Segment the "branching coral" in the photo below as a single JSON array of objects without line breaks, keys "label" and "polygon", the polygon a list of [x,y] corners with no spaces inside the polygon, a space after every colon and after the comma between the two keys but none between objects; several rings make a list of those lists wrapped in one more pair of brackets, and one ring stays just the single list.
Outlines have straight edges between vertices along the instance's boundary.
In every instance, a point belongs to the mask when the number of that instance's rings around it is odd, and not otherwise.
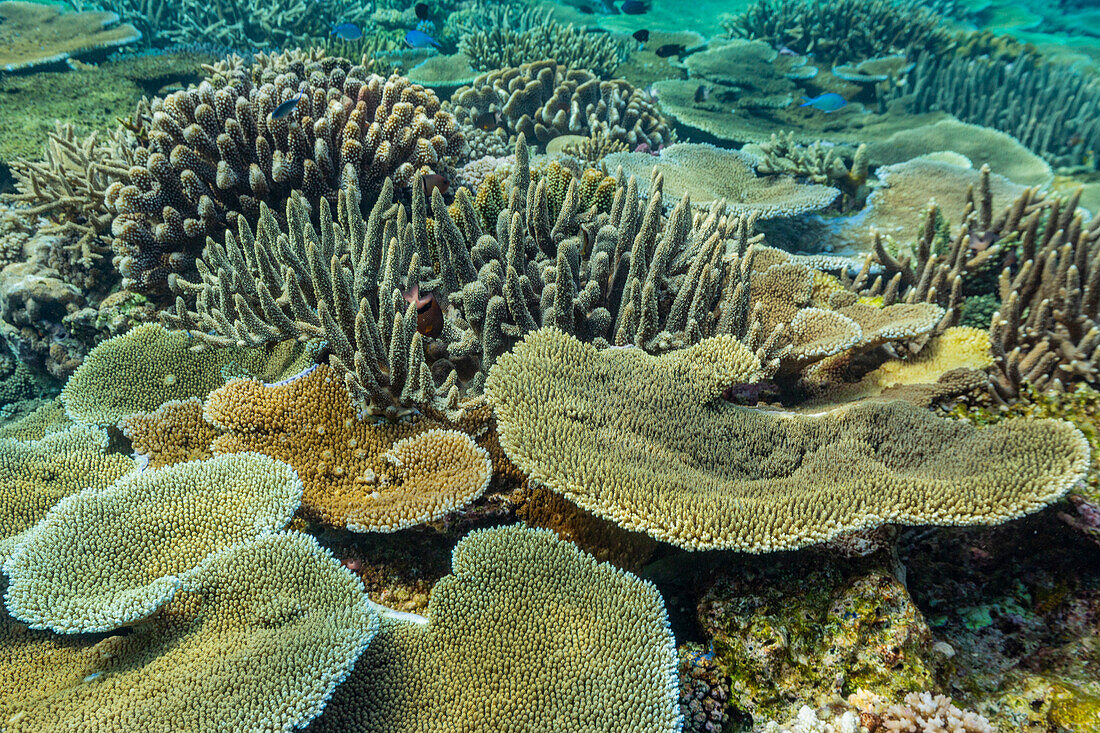
[{"label": "branching coral", "polygon": [[499,114],[501,127],[511,136],[521,133],[529,140],[543,144],[560,134],[590,135],[598,132],[610,139],[623,141],[632,148],[644,144],[654,150],[674,140],[672,130],[649,95],[623,80],[602,81],[594,73],[549,60],[544,60],[500,69],[479,76],[472,85],[458,89],[451,99],[455,115],[462,124],[469,125],[483,116]]},{"label": "branching coral", "polygon": [[747,146],[745,151],[758,159],[756,170],[759,175],[786,175],[839,189],[845,196],[842,209],[861,209],[864,197],[864,187],[867,182],[869,170],[869,149],[865,144],[853,149],[842,146],[824,146],[819,141],[811,145],[797,144],[792,133],[773,134],[770,140],[758,145]]},{"label": "branching coral", "polygon": [[296,511],[303,486],[289,465],[258,454],[244,453],[129,474],[105,489],[92,488],[61,500],[16,548],[3,567],[10,584],[4,597],[10,614],[34,628],[47,628],[62,633],[105,632],[146,619],[171,600],[184,585],[184,577],[212,554],[265,532],[283,529]]},{"label": "branching coral", "polygon": [[[144,290],[163,286],[169,273],[189,272],[207,237],[220,238],[228,225],[233,228],[238,217],[255,223],[263,201],[280,213],[291,190],[301,190],[313,208],[322,197],[333,203],[347,167],[357,174],[366,196],[375,197],[385,177],[392,176],[400,192],[406,191],[415,173],[447,173],[451,162],[464,149],[464,140],[452,116],[442,110],[434,93],[395,75],[386,80],[346,61],[325,57],[319,61],[279,69],[273,79],[257,86],[244,70],[230,70],[196,88],[153,101],[147,146],[135,150],[129,185],[117,181],[107,189],[106,206],[114,214],[113,231],[124,281]],[[297,106],[286,116],[270,117],[276,106],[301,94]]]},{"label": "branching coral", "polygon": [[730,36],[764,40],[776,48],[787,47],[801,54],[814,53],[819,60],[832,64],[863,61],[886,53],[927,50],[931,53],[941,53],[949,49],[953,43],[951,35],[943,28],[943,19],[934,12],[916,2],[901,0],[759,0],[745,11],[722,24]]},{"label": "branching coral", "polygon": [[381,630],[346,683],[339,687],[316,726],[317,731],[415,733],[446,729],[458,721],[471,733],[489,733],[509,729],[546,730],[562,728],[579,733],[616,730],[676,733],[681,729],[675,673],[675,652],[663,602],[655,586],[610,565],[598,562],[548,531],[512,526],[471,532],[454,549],[451,574],[433,586],[425,624],[383,618]]},{"label": "branching coral", "polygon": [[907,524],[995,524],[1034,511],[1059,498],[1084,475],[1089,455],[1088,443],[1069,422],[1018,420],[981,430],[939,418],[903,402],[869,403],[808,417],[741,408],[718,399],[727,386],[759,380],[760,362],[742,345],[713,338],[689,349],[654,358],[637,349],[597,350],[557,331],[543,329],[497,361],[485,388],[496,413],[501,442],[509,458],[532,478],[598,515],[687,549],[724,548],[755,552],[802,547],[854,530],[891,522]]},{"label": "branching coral", "polygon": [[543,59],[550,59],[569,69],[586,70],[603,79],[611,77],[615,69],[628,53],[627,44],[607,34],[589,34],[571,25],[563,25],[553,20],[549,9],[544,12],[533,8],[518,11],[506,6],[494,6],[476,17],[476,27],[464,27],[460,32],[459,47],[479,72],[518,66]]}]

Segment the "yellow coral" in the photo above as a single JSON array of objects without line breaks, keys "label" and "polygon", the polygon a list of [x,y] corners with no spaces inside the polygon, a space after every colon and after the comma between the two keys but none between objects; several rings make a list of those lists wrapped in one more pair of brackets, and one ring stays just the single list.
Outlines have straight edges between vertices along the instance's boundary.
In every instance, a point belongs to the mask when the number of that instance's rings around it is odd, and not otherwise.
[{"label": "yellow coral", "polygon": [[382,733],[423,733],[460,728],[469,733],[494,733],[519,730],[594,733],[598,731],[679,732],[681,723],[678,712],[673,641],[661,596],[653,585],[610,565],[598,562],[551,532],[512,526],[472,532],[454,548],[451,573],[432,588],[426,625],[384,618],[379,634],[315,725],[317,733]]},{"label": "yellow coral", "polygon": [[935,383],[941,375],[953,369],[964,368],[983,370],[993,365],[989,333],[985,330],[968,327],[951,327],[931,340],[915,358],[905,360],[897,359],[885,362],[865,377],[864,382],[882,389],[899,385],[926,384]]},{"label": "yellow coral", "polygon": [[51,433],[63,430],[72,424],[61,401],[55,398],[39,406],[32,412],[0,426],[0,438],[10,438],[18,440],[38,440]]},{"label": "yellow coral", "polygon": [[62,500],[16,549],[4,567],[10,583],[6,598],[10,613],[33,628],[48,628],[65,634],[107,631],[145,618],[172,599],[183,583],[182,577],[212,553],[262,532],[285,528],[297,508],[302,486],[290,466],[252,452],[220,457],[131,474],[105,489],[90,489]]},{"label": "yellow coral", "polygon": [[293,533],[268,533],[212,556],[191,577],[187,586],[153,618],[124,635],[67,638],[33,631],[0,617],[0,710],[6,732],[23,733],[57,730],[91,733],[109,730],[158,732],[223,730],[289,732],[303,727],[321,712],[335,687],[344,679],[377,630],[378,620],[370,609],[360,582],[309,536]]},{"label": "yellow coral", "polygon": [[535,331],[495,365],[486,383],[486,393],[496,412],[501,443],[510,459],[532,478],[599,516],[690,550],[718,548],[763,552],[806,546],[855,530],[890,522],[905,524],[994,524],[1037,510],[1063,495],[1085,473],[1089,452],[1087,441],[1069,423],[1052,420],[1013,420],[982,430],[944,419],[902,402],[864,404],[811,416],[753,410],[710,398],[713,388],[690,384],[691,375],[669,368],[665,357],[651,357],[636,349],[596,349],[556,330]]},{"label": "yellow coral", "polygon": [[213,457],[210,444],[220,431],[204,419],[202,401],[197,397],[186,400],[175,400],[164,403],[153,412],[132,414],[120,420],[118,424],[124,435],[131,441],[134,452],[147,459],[149,468],[157,468],[191,460],[198,460]]}]

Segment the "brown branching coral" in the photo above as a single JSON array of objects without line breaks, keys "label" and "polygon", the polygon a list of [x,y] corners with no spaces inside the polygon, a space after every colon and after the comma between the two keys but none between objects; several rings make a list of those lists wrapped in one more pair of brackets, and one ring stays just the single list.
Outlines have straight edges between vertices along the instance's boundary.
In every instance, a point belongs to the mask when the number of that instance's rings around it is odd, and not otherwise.
[{"label": "brown branching coral", "polygon": [[653,358],[639,349],[598,350],[552,328],[533,333],[497,362],[487,382],[486,393],[497,414],[501,442],[510,459],[531,477],[598,515],[687,549],[721,548],[763,552],[807,546],[852,530],[893,522],[905,524],[995,524],[1037,510],[1060,497],[1084,476],[1089,461],[1088,442],[1069,422],[1017,419],[984,430],[940,418],[903,402],[873,402],[807,417],[734,406],[718,398],[728,385],[759,380],[760,361],[746,348],[721,336],[684,350]]},{"label": "brown branching coral", "polygon": [[543,145],[552,138],[564,134],[590,135],[598,132],[613,140],[621,140],[632,148],[644,144],[654,150],[675,140],[671,127],[649,95],[623,80],[602,81],[594,73],[548,60],[541,60],[516,67],[502,68],[479,76],[472,85],[457,89],[451,101],[455,115],[462,124],[469,125],[484,115],[500,114],[500,124],[511,137],[521,133],[529,140]]},{"label": "brown branching coral", "polygon": [[[112,226],[124,281],[144,290],[162,286],[170,273],[189,272],[207,237],[221,238],[227,226],[235,228],[238,216],[251,223],[259,219],[261,202],[269,203],[280,216],[291,190],[300,190],[313,207],[323,198],[333,204],[346,166],[356,173],[365,193],[372,198],[389,175],[403,193],[416,173],[446,173],[465,143],[453,117],[442,109],[434,93],[395,75],[386,80],[342,59],[324,59],[275,76],[274,82],[256,85],[244,71],[232,71],[216,86],[209,82],[153,101],[147,144],[136,151],[129,184],[117,182],[108,187],[106,205],[115,218]],[[300,95],[297,105],[286,117],[270,117],[278,105]]]},{"label": "brown branching coral", "polygon": [[584,69],[601,78],[609,78],[629,51],[626,43],[613,39],[610,34],[594,34],[554,21],[549,9],[544,12],[533,8],[517,11],[507,6],[494,6],[476,17],[477,27],[465,27],[460,30],[459,48],[471,61],[475,69],[483,71],[513,67],[543,59],[550,59],[570,69]]},{"label": "brown branching coral", "polygon": [[755,168],[759,174],[768,175],[782,174],[837,188],[845,196],[842,210],[861,209],[863,197],[862,190],[867,181],[869,158],[867,146],[861,145],[854,150],[839,146],[823,146],[820,142],[809,145],[801,145],[796,142],[791,132],[772,134],[771,140],[749,148],[749,152],[760,160]]}]

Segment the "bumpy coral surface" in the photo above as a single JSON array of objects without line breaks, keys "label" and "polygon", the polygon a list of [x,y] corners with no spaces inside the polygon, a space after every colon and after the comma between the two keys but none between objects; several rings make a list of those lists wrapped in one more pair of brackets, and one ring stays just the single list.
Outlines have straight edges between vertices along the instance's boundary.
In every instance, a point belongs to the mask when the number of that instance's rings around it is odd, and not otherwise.
[{"label": "bumpy coral surface", "polygon": [[[269,77],[256,82],[243,70],[229,69],[193,89],[153,100],[147,132],[148,144],[137,150],[129,184],[116,183],[107,191],[106,202],[114,216],[113,231],[123,277],[141,290],[163,287],[169,274],[190,271],[208,236],[218,238],[240,216],[255,223],[263,201],[279,211],[292,190],[300,190],[314,205],[323,197],[333,203],[347,165],[355,171],[367,194],[374,195],[387,175],[406,190],[416,172],[445,173],[466,145],[452,115],[442,110],[436,94],[397,75],[386,79],[341,59],[325,58],[321,61],[272,67]],[[299,100],[289,113],[271,116],[278,106],[292,99]]]},{"label": "bumpy coral surface", "polygon": [[148,468],[157,468],[191,460],[205,459],[212,457],[210,444],[220,431],[203,417],[203,402],[195,396],[186,400],[172,400],[164,403],[152,412],[131,414],[118,421],[118,427],[131,442],[134,453],[143,460]]},{"label": "bumpy coral surface", "polygon": [[514,526],[472,532],[455,547],[451,573],[433,587],[426,618],[415,621],[384,619],[379,633],[347,682],[337,690],[317,726],[318,731],[410,733],[447,729],[458,721],[472,733],[487,733],[516,727],[533,730],[564,729],[581,733],[612,730],[675,733],[681,731],[675,670],[675,652],[662,599],[654,586],[630,574],[595,560],[549,532]]},{"label": "bumpy coral surface", "polygon": [[908,524],[995,524],[1037,510],[1062,496],[1084,475],[1090,450],[1083,436],[1067,422],[1018,420],[983,430],[938,418],[901,402],[866,404],[812,416],[798,416],[738,407],[718,399],[727,386],[759,380],[759,361],[743,346],[714,339],[656,358],[636,349],[598,350],[550,328],[529,336],[513,352],[500,358],[485,388],[497,413],[501,442],[510,459],[532,477],[600,516],[685,548],[734,548],[755,553],[801,547],[886,521]]}]

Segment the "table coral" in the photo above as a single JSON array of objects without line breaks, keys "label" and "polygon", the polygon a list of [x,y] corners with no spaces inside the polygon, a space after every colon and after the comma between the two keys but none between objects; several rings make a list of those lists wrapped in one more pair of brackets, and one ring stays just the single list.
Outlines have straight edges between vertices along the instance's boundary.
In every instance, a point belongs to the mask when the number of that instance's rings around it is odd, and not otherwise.
[{"label": "table coral", "polygon": [[84,637],[72,642],[0,618],[0,669],[4,670],[0,702],[6,728],[14,733],[62,728],[82,731],[105,730],[121,721],[151,733],[219,728],[292,732],[315,718],[375,635],[379,621],[368,605],[360,582],[310,537],[298,533],[269,533],[211,556],[189,579],[188,587],[151,619],[133,627],[131,633]]},{"label": "table coral", "polygon": [[716,340],[655,358],[637,349],[598,350],[557,331],[545,330],[532,334],[495,364],[486,387],[506,454],[521,470],[584,508],[624,526],[689,549],[722,548],[764,552],[808,546],[848,531],[890,522],[905,524],[996,524],[1038,510],[1065,494],[1085,473],[1089,452],[1085,438],[1067,422],[1022,420],[981,430],[938,418],[902,402],[870,403],[808,417],[739,407],[717,399],[726,387],[759,379],[759,363],[746,348],[720,348]]},{"label": "table coral", "polygon": [[116,425],[131,442],[135,455],[145,462],[147,468],[158,468],[186,461],[212,458],[211,443],[221,432],[204,418],[202,400],[196,396],[183,400],[169,400],[150,413],[134,413],[121,418]]},{"label": "table coral", "polygon": [[282,460],[294,467],[304,484],[303,509],[309,518],[357,532],[394,530],[434,520],[476,499],[485,491],[493,470],[487,451],[467,436],[425,418],[392,424],[359,417],[342,384],[327,365],[322,365],[282,385],[269,386],[255,380],[235,380],[210,394],[204,411],[208,420],[227,433],[214,439],[211,449],[219,454],[253,450]]},{"label": "table coral", "polygon": [[146,324],[102,343],[95,348],[67,382],[61,394],[68,413],[74,421],[91,424],[112,425],[127,415],[153,411],[165,402],[205,396],[229,377],[254,374],[277,381],[282,375],[297,373],[310,358],[305,348],[295,343],[285,343],[273,350],[239,348],[194,350],[195,342],[184,333],[168,331],[156,324]]},{"label": "table coral", "polygon": [[32,628],[68,633],[104,632],[146,619],[171,600],[184,585],[186,575],[211,554],[262,533],[284,529],[297,509],[301,494],[301,483],[290,466],[257,453],[242,453],[132,473],[106,488],[94,488],[62,499],[16,548],[3,567],[10,583],[5,598],[9,613]]},{"label": "table coral", "polygon": [[0,438],[0,559],[6,558],[28,530],[35,526],[59,500],[86,488],[105,488],[118,478],[136,469],[135,463],[125,456],[107,452],[108,438],[104,431],[84,426],[73,426],[66,429],[50,433],[37,440],[19,440],[13,437]]},{"label": "table coral", "polygon": [[8,72],[25,70],[60,62],[94,52],[102,52],[137,41],[142,34],[130,24],[119,25],[119,15],[110,12],[96,11],[61,13],[59,7],[35,3],[9,0],[0,4],[0,48],[4,49],[0,57],[0,68]]},{"label": "table coral", "polygon": [[347,682],[337,689],[324,714],[315,725],[318,733],[380,731],[398,733],[447,729],[459,720],[470,733],[487,733],[509,729],[549,730],[562,727],[578,733],[613,730],[677,733],[681,730],[673,643],[662,598],[654,586],[608,564],[600,563],[547,531],[513,526],[471,532],[454,549],[451,574],[433,586],[425,624],[383,618],[382,628]]}]

